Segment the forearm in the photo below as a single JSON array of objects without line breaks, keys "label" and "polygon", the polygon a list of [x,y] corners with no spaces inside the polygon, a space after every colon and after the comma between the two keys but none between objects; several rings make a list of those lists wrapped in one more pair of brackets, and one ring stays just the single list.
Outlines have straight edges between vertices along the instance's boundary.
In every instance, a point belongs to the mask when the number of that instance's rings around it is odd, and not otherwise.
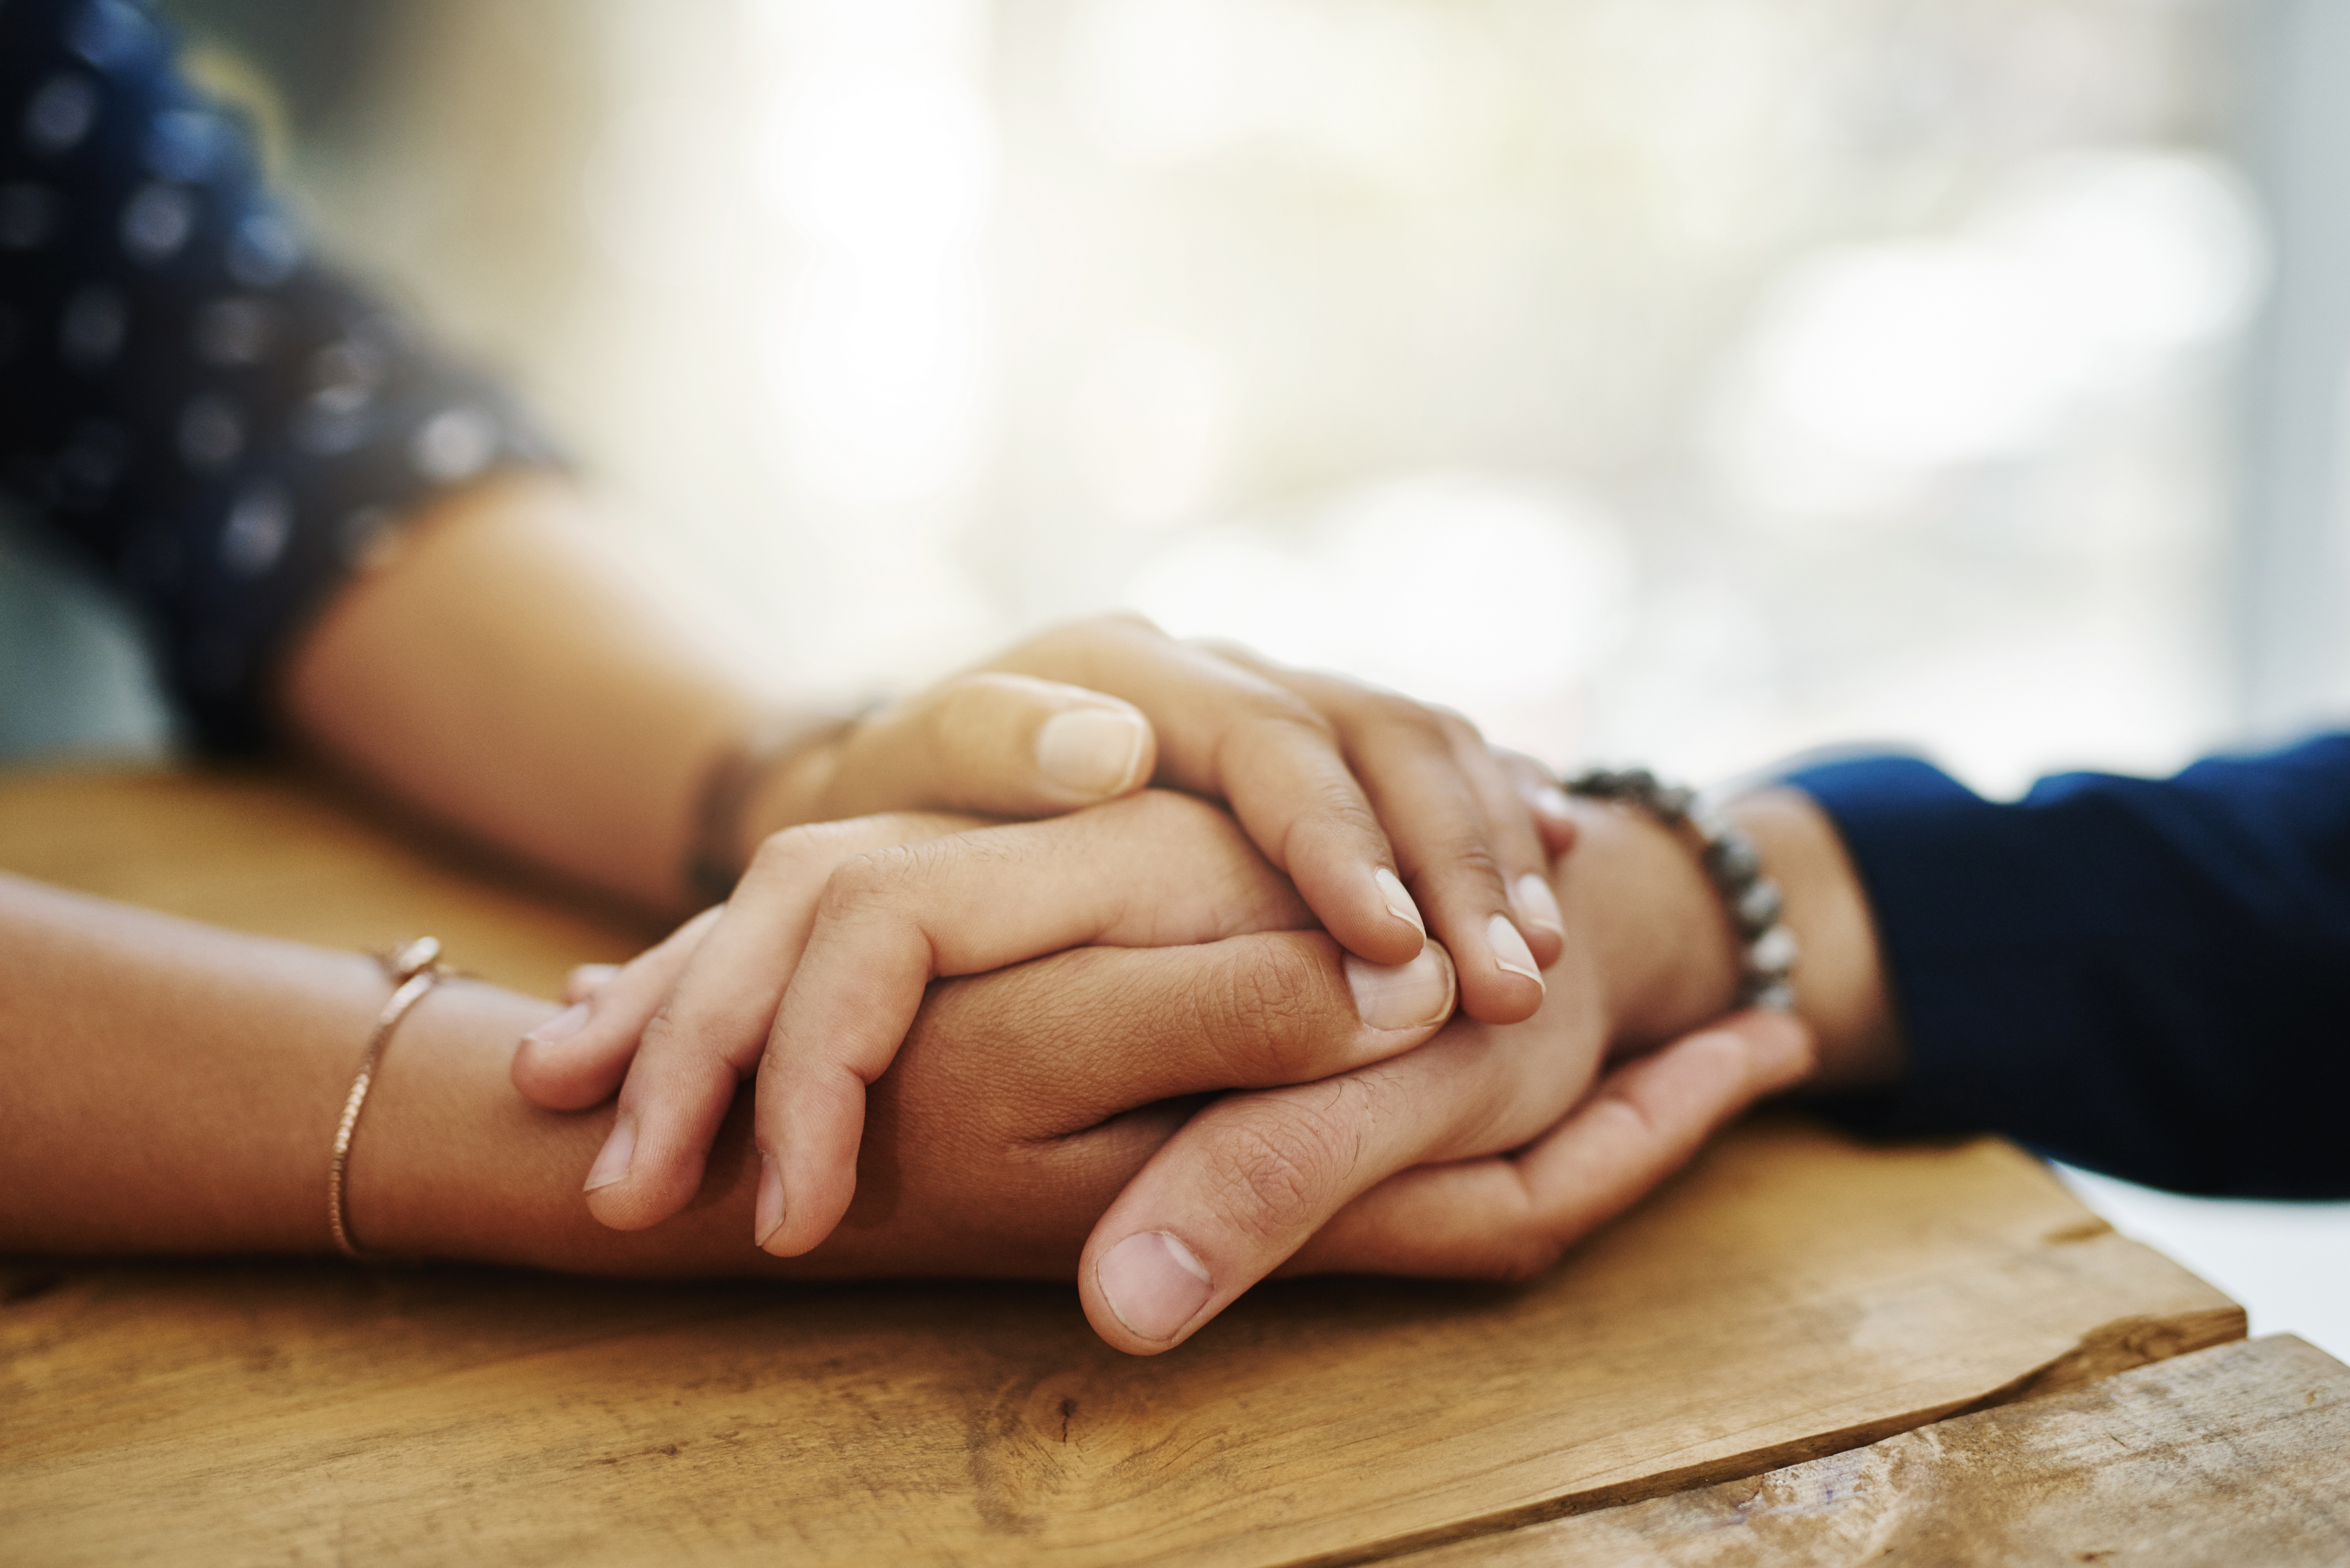
[{"label": "forearm", "polygon": [[[646,1277],[1067,1276],[1089,1223],[1181,1117],[1126,1097],[1118,1081],[1074,1089],[1064,1060],[1120,1027],[1155,1038],[1172,1001],[1137,1002],[1131,983],[1107,976],[1074,1012],[1060,993],[1097,971],[1139,966],[1186,998],[1199,990],[1192,969],[1102,949],[938,988],[898,1069],[875,1088],[858,1204],[833,1240],[802,1259],[773,1259],[750,1242],[755,1176],[745,1095],[722,1128],[696,1197],[682,1212],[648,1231],[619,1232],[596,1222],[580,1184],[613,1123],[611,1106],[569,1115],[529,1106],[509,1078],[516,1039],[556,1012],[555,1004],[462,979],[442,981],[408,1012],[385,1050],[349,1152],[346,1211],[357,1244],[384,1255]],[[0,875],[0,1252],[329,1254],[327,1184],[330,1146],[361,1052],[390,991],[377,963],[362,956],[248,937]],[[1138,1046],[1131,1057],[1164,1066],[1165,1050]],[[1228,1067],[1229,1043],[1199,1051]]]},{"label": "forearm", "polygon": [[[252,938],[0,876],[0,1249],[23,1251],[327,1253],[331,1248],[326,1207],[328,1148],[359,1057],[389,990],[377,964],[363,956]],[[578,1199],[579,1177],[608,1126],[608,1113],[560,1116],[525,1106],[505,1079],[515,1039],[553,1012],[552,1004],[459,979],[434,987],[397,1028],[359,1124],[348,1164],[348,1209],[355,1240],[369,1250],[604,1272],[748,1272],[760,1257],[746,1246],[750,1187],[723,1161],[699,1209],[660,1233],[631,1238],[596,1226]]]},{"label": "forearm", "polygon": [[1866,889],[1904,1030],[1906,1063],[1896,1092],[1865,1107],[1868,1130],[1896,1136],[1996,1130],[2054,1156],[2158,1185],[2240,1196],[2330,1198],[2350,1189],[2337,1110],[2350,1092],[2341,1020],[2350,1009],[2350,735],[2330,734],[2269,754],[2208,759],[2167,780],[2083,774],[2044,778],[2017,801],[1986,800],[1915,757],[1859,757],[1804,769],[1792,778],[1832,818]]},{"label": "forearm", "polygon": [[[1555,869],[1554,883],[1574,929],[1575,910],[1587,909],[1614,1054],[1630,1054],[1670,1040],[1731,1010],[1736,995],[1741,955],[1719,895],[1700,868],[1692,843],[1637,809],[1582,801],[1577,805],[1578,845]],[[1765,873],[1778,884],[1800,954],[1794,980],[1798,1015],[1815,1035],[1820,1063],[1814,1083],[1837,1090],[1889,1081],[1900,1074],[1900,1047],[1866,895],[1832,823],[1804,794],[1776,788],[1732,803],[1727,815],[1756,841]]]},{"label": "forearm", "polygon": [[[298,735],[409,804],[536,862],[660,909],[675,909],[689,897],[680,875],[693,838],[698,797],[713,761],[766,715],[789,707],[774,670],[708,630],[712,618],[669,601],[593,524],[571,484],[551,475],[493,479],[417,519],[392,562],[348,586],[293,654],[283,685],[286,713]],[[830,720],[809,710],[811,733]]]}]

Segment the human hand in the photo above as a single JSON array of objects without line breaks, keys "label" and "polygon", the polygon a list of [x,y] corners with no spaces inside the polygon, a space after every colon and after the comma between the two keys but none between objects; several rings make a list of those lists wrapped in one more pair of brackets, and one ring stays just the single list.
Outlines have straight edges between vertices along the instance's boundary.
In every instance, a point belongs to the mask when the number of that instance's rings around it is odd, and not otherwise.
[{"label": "human hand", "polygon": [[1460,716],[1340,678],[1284,669],[1236,648],[1181,642],[1135,616],[1113,616],[1062,627],[809,744],[775,770],[747,815],[763,830],[886,812],[941,811],[1034,818],[1117,797],[1150,782],[1227,803],[1256,847],[1294,882],[1313,917],[1348,950],[1378,965],[1406,963],[1431,932],[1457,961],[1463,1010],[1481,1021],[1507,1023],[1530,1016],[1542,998],[1541,969],[1559,953],[1559,916],[1544,871],[1573,835],[1565,798],[1539,767],[1492,751]]},{"label": "human hand", "polygon": [[[1674,1167],[1718,1119],[1761,1094],[1791,1085],[1811,1071],[1810,1033],[1772,1013],[1729,1017],[1741,956],[1717,895],[1679,838],[1635,812],[1587,806],[1579,844],[1557,873],[1568,939],[1542,1012],[1527,1023],[1499,1027],[1460,1019],[1414,1052],[1314,1084],[1225,1096],[1199,1112],[1122,1192],[1094,1230],[1079,1270],[1087,1314],[1107,1342],[1146,1355],[1180,1343],[1259,1279],[1281,1267],[1516,1274],[1541,1263]],[[1634,1057],[1586,1104],[1592,1079],[1608,1057]]]},{"label": "human hand", "polygon": [[1379,965],[1408,961],[1429,934],[1448,947],[1459,970],[1462,1010],[1479,1021],[1507,1023],[1532,1016],[1543,995],[1542,971],[1561,951],[1560,914],[1546,875],[1550,858],[1571,845],[1574,823],[1565,796],[1540,764],[1494,749],[1461,716],[1343,678],[1287,669],[1236,647],[1178,641],[1137,616],[1111,616],[1052,630],[990,662],[989,670],[1021,673],[1127,699],[1150,718],[1157,738],[1156,783],[1226,802],[1258,849],[1294,882],[1315,919],[1349,951]]},{"label": "human hand", "polygon": [[[1143,623],[1120,618],[1046,635],[1005,662],[1118,685],[1144,699],[1160,730],[1092,691],[1010,669],[965,675],[834,738],[815,764],[799,759],[781,774],[802,812],[889,799],[892,790],[1004,811],[1059,808],[1033,789],[1055,729],[1096,738],[1120,732],[1110,787],[1129,788],[1156,755],[1177,784],[1231,794],[1255,836],[1357,926],[1356,951],[1392,949],[1384,968],[1414,962],[1424,940],[1416,904],[1385,865],[1345,874],[1348,857],[1396,859],[1364,791],[1397,823],[1402,865],[1439,899],[1440,921],[1491,961],[1459,983],[1471,1016],[1521,1018],[1542,996],[1534,952],[1507,915],[1491,910],[1504,868],[1545,958],[1558,952],[1556,904],[1540,868],[1573,835],[1555,783],[1528,760],[1490,752],[1464,722],[1386,693],[1175,642]],[[671,1021],[662,993],[693,970],[733,1007],[765,1008],[703,1025],[708,1011],[688,1008],[685,1053],[705,1069],[684,1076],[653,1065],[589,1179],[593,1210],[624,1228],[659,1222],[688,1200],[733,1083],[760,1058],[759,1038],[823,1040],[801,1064],[787,1050],[771,1059],[761,1096],[786,1103],[760,1130],[770,1147],[793,1132],[777,1161],[765,1244],[791,1253],[819,1242],[848,1202],[864,1085],[886,1069],[924,981],[1096,940],[1180,940],[1180,919],[1154,935],[1116,935],[1107,909],[1113,888],[1033,877],[1014,889],[990,883],[983,860],[962,857],[962,913],[915,909],[907,867],[868,863],[868,852],[974,824],[899,814],[889,825],[844,833],[799,828],[760,852],[756,885],[723,920],[729,936],[702,950],[721,917],[702,916],[642,961],[605,1006],[593,992],[522,1045],[515,1082],[538,1104],[570,1109],[611,1092],[646,1025]],[[805,945],[816,937],[840,977],[835,993],[773,1016]],[[887,884],[899,895],[890,912],[849,909]],[[860,984],[897,999],[876,1013],[849,1000]],[[1362,936],[1364,891],[1384,899],[1368,941]],[[660,1136],[645,1150],[637,1106],[650,1106]],[[817,893],[831,877],[833,919],[817,930]],[[1015,890],[1036,901],[1006,924],[1003,898]],[[1214,921],[1194,885],[1193,918]],[[712,982],[730,964],[745,972]]]},{"label": "human hand", "polygon": [[[1106,1208],[1221,1089],[1330,1079],[1381,1048],[1362,1024],[1341,951],[1320,931],[1267,931],[1174,949],[1078,949],[974,977],[934,982],[891,1071],[872,1086],[855,1199],[842,1226],[810,1253],[779,1259],[742,1247],[759,1181],[747,1095],[727,1117],[698,1199],[671,1222],[629,1233],[597,1225],[569,1196],[607,1117],[549,1117],[515,1105],[502,1127],[460,1141],[509,1157],[535,1174],[525,1201],[483,1200],[481,1176],[446,1157],[450,1129],[440,1124],[367,1200],[371,1226],[392,1225],[383,1242],[413,1252],[573,1270],[666,1276],[764,1273],[794,1278],[1012,1277],[1070,1281]],[[1776,1015],[1746,1014],[1617,1066],[1562,1121],[1519,1154],[1410,1168],[1389,1178],[1342,1208],[1276,1272],[1378,1272],[1520,1279],[1678,1168],[1711,1129],[1785,1079],[1791,1029]],[[440,1117],[490,1115],[499,1096],[479,1092],[448,1096]],[[403,1070],[428,1072],[432,1037],[422,1031]],[[1222,1132],[1204,1160],[1234,1153]]]},{"label": "human hand", "polygon": [[[1184,795],[1159,790],[1060,819],[992,826],[941,814],[897,814],[793,830],[769,839],[733,897],[602,982],[590,1002],[572,1009],[573,1033],[544,1025],[517,1049],[512,1075],[527,1098],[551,1108],[586,1108],[620,1089],[616,1127],[588,1177],[590,1208],[604,1223],[633,1231],[683,1210],[702,1184],[706,1157],[742,1077],[758,1065],[755,1137],[764,1167],[754,1227],[757,1243],[783,1256],[809,1251],[832,1232],[853,1197],[868,1086],[889,1067],[933,976],[982,972],[1076,946],[1188,947],[1241,934],[1305,929],[1312,920],[1287,880],[1273,870],[1222,811]],[[1443,948],[1431,943],[1404,964],[1381,967],[1342,954],[1336,962],[1363,1027],[1356,1065],[1419,1044],[1451,1012],[1454,970]]]}]

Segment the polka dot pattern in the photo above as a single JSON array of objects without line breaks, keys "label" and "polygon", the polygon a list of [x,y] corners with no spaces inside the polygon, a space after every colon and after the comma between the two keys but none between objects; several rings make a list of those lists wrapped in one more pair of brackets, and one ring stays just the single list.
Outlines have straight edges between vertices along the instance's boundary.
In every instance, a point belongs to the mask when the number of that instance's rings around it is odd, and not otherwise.
[{"label": "polka dot pattern", "polygon": [[142,607],[164,665],[201,740],[224,750],[265,742],[272,661],[342,582],[397,554],[401,521],[435,494],[502,466],[556,461],[496,385],[439,355],[403,321],[309,255],[299,230],[263,185],[251,137],[236,112],[207,100],[176,72],[173,36],[149,6],[128,0],[0,0],[0,493],[72,545]]}]

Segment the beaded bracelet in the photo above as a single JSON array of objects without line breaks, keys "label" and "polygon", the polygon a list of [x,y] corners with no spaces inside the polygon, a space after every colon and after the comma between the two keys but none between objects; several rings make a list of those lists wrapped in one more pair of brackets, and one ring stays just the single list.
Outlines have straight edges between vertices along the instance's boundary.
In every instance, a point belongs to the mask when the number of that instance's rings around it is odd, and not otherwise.
[{"label": "beaded bracelet", "polygon": [[438,962],[442,947],[436,939],[424,936],[377,959],[395,987],[371,1033],[350,1089],[332,1146],[328,1187],[328,1208],[331,1235],[339,1252],[354,1262],[379,1262],[393,1261],[362,1250],[352,1241],[348,1226],[346,1172],[353,1136],[381,1058],[395,1028],[409,1011],[435,983],[453,971]]},{"label": "beaded bracelet", "polygon": [[1675,833],[1693,833],[1699,840],[1700,864],[1724,904],[1742,948],[1738,1005],[1791,1012],[1794,1002],[1792,976],[1798,954],[1795,936],[1782,919],[1783,902],[1776,883],[1762,874],[1761,856],[1749,835],[1700,805],[1697,792],[1684,785],[1664,784],[1647,769],[1591,769],[1565,784],[1569,794],[1638,807]]}]

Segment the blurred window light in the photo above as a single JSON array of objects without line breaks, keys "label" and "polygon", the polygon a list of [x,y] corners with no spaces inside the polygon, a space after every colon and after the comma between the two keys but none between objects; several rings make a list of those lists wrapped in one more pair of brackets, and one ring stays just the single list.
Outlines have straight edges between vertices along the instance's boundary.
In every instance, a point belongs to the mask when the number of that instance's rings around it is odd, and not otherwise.
[{"label": "blurred window light", "polygon": [[978,81],[985,11],[977,0],[804,0],[765,7],[777,77],[745,140],[751,176],[790,234],[786,279],[765,301],[768,377],[792,481],[817,500],[868,508],[941,499],[971,480],[979,460],[988,395],[979,233],[989,211],[998,158],[991,109]]},{"label": "blurred window light", "polygon": [[1178,635],[1230,638],[1300,665],[1341,670],[1476,716],[1495,738],[1542,753],[1557,750],[1559,720],[1574,711],[1579,685],[1626,632],[1632,589],[1632,563],[1617,523],[1586,502],[1551,488],[1474,474],[1402,475],[1336,496],[1300,520],[1233,524],[1201,532],[1169,547],[1142,567],[1130,590],[1135,607]]},{"label": "blurred window light", "polygon": [[712,281],[733,248],[738,227],[730,182],[730,127],[720,109],[680,94],[640,99],[613,119],[590,149],[581,175],[583,207],[588,224],[605,254],[637,281],[671,287]]},{"label": "blurred window light", "polygon": [[1505,60],[1487,32],[1443,7],[1403,0],[1089,0],[1070,36],[1071,88],[1095,136],[1114,157],[1143,164],[1180,163],[1260,137],[1377,181],[1425,183],[1499,150],[1509,97]]},{"label": "blurred window light", "polygon": [[754,169],[764,192],[812,244],[827,250],[886,260],[965,244],[985,213],[994,175],[995,154],[989,110],[970,76],[940,60],[854,57],[801,62],[764,125],[754,131]]},{"label": "blurred window light", "polygon": [[975,279],[951,261],[887,266],[830,257],[810,262],[777,305],[771,364],[780,445],[793,478],[820,498],[859,505],[886,505],[939,496],[967,478],[979,457],[984,397],[981,310]]},{"label": "blurred window light", "polygon": [[1247,0],[1093,0],[1079,12],[1069,36],[1069,84],[1091,130],[1115,155],[1142,162],[1172,161],[1201,154],[1238,138],[1253,128],[1242,66],[1242,36],[1251,23]]},{"label": "blurred window light", "polygon": [[2225,163],[2230,0],[1807,0],[1798,6],[1730,0],[737,0],[687,9],[531,0],[529,30],[501,6],[411,7],[399,109],[367,158],[312,163],[346,253],[387,262],[448,328],[518,368],[558,429],[740,593],[800,668],[856,682],[917,680],[1026,628],[1134,594],[1175,626],[1234,635],[1446,701],[1555,761],[1591,752],[1712,774],[1859,731],[1917,737],[1986,779],[2096,752],[2156,764],[2211,724],[2199,669],[2226,497],[2225,351],[2262,272],[2254,223]]},{"label": "blurred window light", "polygon": [[1875,495],[1866,479],[2018,457],[2050,446],[2074,415],[2101,398],[2135,395],[2173,356],[2220,338],[2240,326],[2258,282],[2256,228],[2236,176],[2211,159],[2150,152],[2066,152],[2023,164],[1995,192],[1975,221],[1950,238],[1839,248],[1802,260],[1765,300],[1735,381],[1727,441],[1756,492],[1797,509],[1834,510],[1836,498]]},{"label": "blurred window light", "polygon": [[1072,401],[1069,434],[1073,454],[1097,504],[1112,519],[1141,525],[1162,524],[1196,514],[1207,503],[1223,475],[1235,418],[1231,378],[1211,353],[1191,339],[1162,332],[1139,331],[1110,338],[1086,371]]}]

